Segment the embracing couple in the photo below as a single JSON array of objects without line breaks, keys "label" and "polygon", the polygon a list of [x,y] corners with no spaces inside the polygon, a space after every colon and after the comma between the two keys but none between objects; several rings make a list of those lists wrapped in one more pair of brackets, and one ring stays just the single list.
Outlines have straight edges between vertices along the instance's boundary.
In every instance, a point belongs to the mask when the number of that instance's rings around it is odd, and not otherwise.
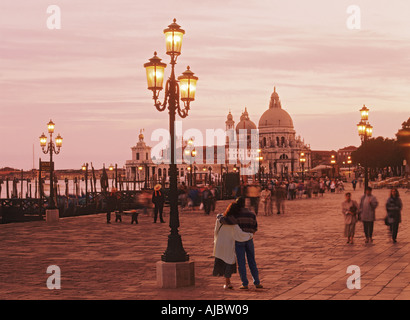
[{"label": "embracing couple", "polygon": [[245,198],[241,197],[229,205],[224,214],[219,214],[216,221],[214,237],[214,254],[215,260],[213,274],[215,276],[225,276],[225,289],[233,289],[230,280],[232,274],[236,272],[236,263],[237,261],[239,273],[242,283],[240,289],[244,290],[248,289],[249,282],[246,273],[246,259],[253,278],[253,282],[256,288],[264,288],[260,283],[258,270],[255,259],[255,253],[253,240],[253,236],[257,229],[256,215],[245,207]]}]

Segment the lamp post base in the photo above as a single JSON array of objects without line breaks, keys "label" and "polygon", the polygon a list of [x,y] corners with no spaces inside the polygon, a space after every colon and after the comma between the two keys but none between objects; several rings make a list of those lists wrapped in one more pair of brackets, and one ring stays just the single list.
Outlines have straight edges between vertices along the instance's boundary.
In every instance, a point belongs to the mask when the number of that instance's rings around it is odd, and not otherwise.
[{"label": "lamp post base", "polygon": [[156,264],[157,279],[157,283],[158,287],[166,289],[170,289],[182,287],[187,287],[195,285],[195,270],[193,261],[181,262],[170,262],[158,261]]},{"label": "lamp post base", "polygon": [[46,212],[46,222],[48,223],[59,222],[59,210],[57,209],[47,209]]}]

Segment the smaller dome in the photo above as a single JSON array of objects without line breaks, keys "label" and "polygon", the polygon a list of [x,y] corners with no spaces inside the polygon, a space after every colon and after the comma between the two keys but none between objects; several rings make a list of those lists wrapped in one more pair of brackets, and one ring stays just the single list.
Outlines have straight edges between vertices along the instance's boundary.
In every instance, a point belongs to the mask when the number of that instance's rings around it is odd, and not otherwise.
[{"label": "smaller dome", "polygon": [[248,131],[252,130],[257,129],[257,127],[255,123],[250,120],[249,115],[246,108],[245,109],[240,118],[240,122],[237,124],[236,129],[237,133],[239,133],[239,130],[244,129],[248,130]]},{"label": "smaller dome", "polygon": [[227,114],[227,119],[228,121],[232,121],[233,119],[233,117],[230,110],[228,116]]}]

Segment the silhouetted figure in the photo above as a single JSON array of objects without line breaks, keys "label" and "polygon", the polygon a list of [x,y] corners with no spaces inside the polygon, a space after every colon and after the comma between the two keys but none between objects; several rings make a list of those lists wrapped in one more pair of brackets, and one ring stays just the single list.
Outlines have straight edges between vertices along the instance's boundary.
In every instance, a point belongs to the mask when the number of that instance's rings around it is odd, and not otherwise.
[{"label": "silhouetted figure", "polygon": [[159,212],[160,222],[164,224],[163,215],[163,208],[165,200],[165,197],[162,189],[162,185],[158,184],[154,187],[154,189],[152,197],[152,201],[154,205],[154,223],[156,223]]},{"label": "silhouetted figure", "polygon": [[131,213],[132,214],[131,219],[131,223],[132,225],[135,221],[136,224],[138,224],[138,214],[137,210],[132,210]]},{"label": "silhouetted figure", "polygon": [[399,195],[398,189],[394,188],[390,191],[390,196],[387,201],[386,204],[387,215],[386,220],[387,218],[387,224],[389,225],[392,238],[393,242],[396,243],[397,241],[397,237],[399,225],[400,222],[401,224],[401,212],[403,205]]},{"label": "silhouetted figure", "polygon": [[117,197],[116,193],[117,189],[113,187],[110,193],[107,193],[106,201],[107,205],[107,215],[106,213],[107,224],[110,224],[111,218],[111,212],[116,210],[117,204]]}]

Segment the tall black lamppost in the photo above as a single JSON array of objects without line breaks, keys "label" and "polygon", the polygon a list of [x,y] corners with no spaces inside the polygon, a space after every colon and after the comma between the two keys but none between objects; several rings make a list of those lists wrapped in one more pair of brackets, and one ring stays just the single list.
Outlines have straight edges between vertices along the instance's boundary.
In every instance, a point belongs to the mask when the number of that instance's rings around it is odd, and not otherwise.
[{"label": "tall black lamppost", "polygon": [[[153,91],[153,98],[156,109],[161,112],[168,108],[169,112],[169,125],[171,145],[170,178],[170,191],[169,195],[170,207],[170,220],[169,225],[171,230],[168,239],[168,245],[166,251],[161,257],[163,262],[183,262],[189,260],[189,256],[185,251],[182,245],[181,237],[178,232],[179,225],[178,202],[177,179],[177,170],[175,158],[175,144],[176,140],[174,122],[175,124],[176,112],[182,118],[187,117],[190,106],[190,102],[195,100],[196,84],[197,78],[188,66],[187,70],[176,80],[175,73],[175,65],[178,57],[181,53],[182,38],[185,32],[176,22],[175,18],[173,22],[164,31],[166,42],[166,53],[171,57],[171,74],[166,82],[165,89],[165,96],[162,104],[159,100],[159,93],[163,88],[164,71],[166,64],[162,63],[156,52],[152,58],[144,66],[146,70],[147,81],[149,90]],[[180,105],[180,99],[182,100],[183,106]]]},{"label": "tall black lamppost", "polygon": [[360,111],[361,116],[361,120],[357,126],[359,135],[361,139],[363,148],[364,148],[364,163],[365,179],[365,183],[364,185],[365,191],[369,184],[368,168],[367,149],[367,145],[368,139],[372,136],[372,132],[373,128],[368,121],[369,109],[364,105],[362,109]]},{"label": "tall black lamppost", "polygon": [[40,144],[42,148],[44,154],[50,153],[50,200],[48,205],[48,209],[56,209],[54,201],[54,179],[53,175],[54,169],[53,158],[53,154],[59,155],[63,140],[59,133],[55,140],[55,143],[53,142],[52,137],[55,128],[55,124],[51,121],[47,124],[48,130],[49,135],[50,133],[50,140],[47,144],[47,138],[43,132],[40,138]]},{"label": "tall black lamppost", "polygon": [[88,163],[84,163],[82,166],[82,171],[84,171],[85,175],[85,196],[86,198],[85,197],[86,208],[88,205]]}]

